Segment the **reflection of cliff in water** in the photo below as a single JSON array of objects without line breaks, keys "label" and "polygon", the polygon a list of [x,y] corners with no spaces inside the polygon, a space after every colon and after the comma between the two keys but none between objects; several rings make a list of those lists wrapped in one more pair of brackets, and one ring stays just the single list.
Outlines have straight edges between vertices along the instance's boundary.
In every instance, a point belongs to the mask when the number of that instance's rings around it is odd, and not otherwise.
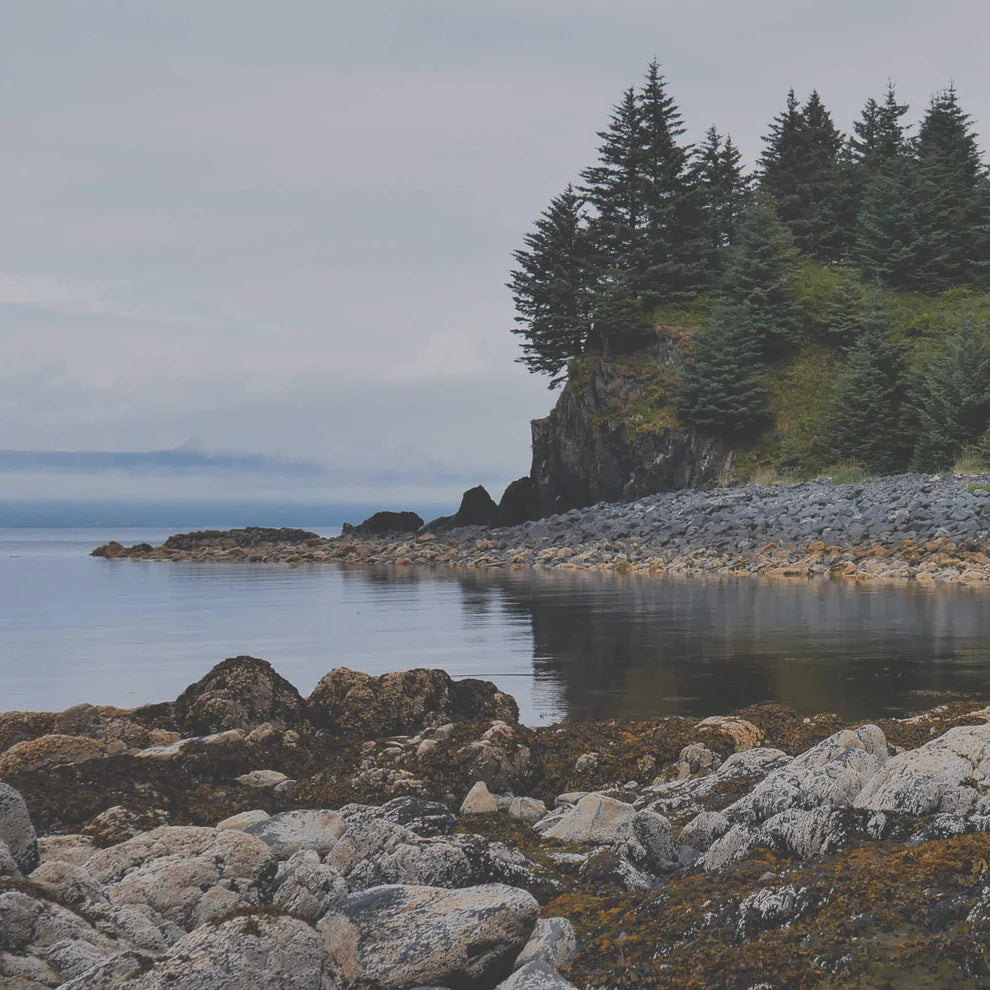
[{"label": "reflection of cliff in water", "polygon": [[577,573],[448,571],[413,569],[361,573],[372,581],[457,581],[464,614],[473,622],[499,622],[516,633],[527,625],[533,637],[533,676],[569,718],[645,717],[677,713],[706,714],[729,711],[752,703],[778,701],[807,713],[835,711],[846,717],[876,717],[930,707],[942,695],[990,695],[990,598],[984,593],[958,588],[932,590],[909,586],[855,586],[847,583],[680,580]]}]

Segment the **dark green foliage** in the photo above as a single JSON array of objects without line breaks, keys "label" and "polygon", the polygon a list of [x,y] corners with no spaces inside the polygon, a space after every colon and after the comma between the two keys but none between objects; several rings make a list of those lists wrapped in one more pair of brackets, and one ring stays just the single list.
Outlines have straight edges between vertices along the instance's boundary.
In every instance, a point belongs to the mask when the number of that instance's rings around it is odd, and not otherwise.
[{"label": "dark green foliage", "polygon": [[592,283],[593,275],[587,232],[583,222],[582,200],[569,185],[550,205],[535,223],[535,229],[524,237],[526,248],[513,253],[519,268],[511,273],[509,284],[518,314],[513,332],[523,337],[523,355],[520,359],[531,371],[549,374],[551,388],[563,380],[568,361],[582,353],[591,327]]},{"label": "dark green foliage", "polygon": [[713,274],[721,269],[723,249],[737,243],[740,217],[748,197],[750,181],[741,170],[741,155],[729,136],[723,138],[713,125],[706,133],[705,141],[696,152],[693,170],[693,183],[698,195],[700,211],[700,232],[706,259],[706,266]]},{"label": "dark green foliage", "polygon": [[860,182],[865,181],[898,161],[909,153],[905,126],[900,122],[909,109],[908,105],[899,103],[892,82],[889,82],[883,104],[871,97],[867,102],[859,120],[854,123],[855,136],[849,141],[853,161],[861,173]]},{"label": "dark green foliage", "polygon": [[594,342],[605,358],[609,358],[615,354],[639,349],[648,341],[652,333],[652,325],[628,278],[619,275],[607,281],[595,298],[592,315]]},{"label": "dark green foliage", "polygon": [[950,86],[933,99],[922,122],[917,141],[917,163],[923,182],[928,208],[924,216],[922,235],[931,246],[927,276],[922,287],[932,291],[939,291],[954,285],[986,283],[990,264],[990,190],[986,168],[982,162],[969,115],[963,112],[954,87]]},{"label": "dark green foliage", "polygon": [[614,107],[608,129],[598,133],[600,139],[598,164],[582,171],[582,193],[595,212],[590,225],[596,264],[600,271],[614,271],[637,277],[643,273],[647,264],[643,225],[645,213],[643,167],[643,126],[641,106],[634,87],[626,90],[620,103]]},{"label": "dark green foliage", "polygon": [[640,94],[643,195],[645,207],[644,224],[645,268],[637,273],[636,290],[649,308],[663,301],[688,298],[704,287],[706,279],[706,259],[699,235],[701,220],[700,202],[692,187],[688,165],[689,149],[678,143],[685,130],[677,105],[668,94],[656,60],[649,64],[645,84]]},{"label": "dark green foliage", "polygon": [[823,446],[833,462],[851,461],[881,473],[890,473],[904,468],[910,453],[910,444],[904,436],[902,411],[905,395],[905,356],[902,347],[890,337],[887,315],[879,299],[875,299],[868,313],[861,317],[854,344],[848,351],[846,363],[837,377],[827,420]]},{"label": "dark green foliage", "polygon": [[845,348],[853,346],[858,340],[863,329],[867,310],[864,288],[860,282],[851,278],[844,278],[829,308],[825,334],[829,340]]},{"label": "dark green foliage", "polygon": [[693,357],[685,371],[677,401],[678,413],[684,421],[704,431],[739,437],[757,430],[767,418],[767,392],[762,380],[763,366],[759,359],[758,346],[744,315],[729,304],[719,309],[710,328],[696,337]]},{"label": "dark green foliage", "polygon": [[915,468],[925,471],[949,469],[961,451],[977,443],[990,425],[990,327],[967,322],[946,340],[941,350],[934,355],[919,378],[917,385],[916,414],[918,431],[913,460]]},{"label": "dark green foliage", "polygon": [[760,189],[774,200],[780,220],[791,232],[801,251],[820,261],[833,262],[843,259],[848,238],[849,187],[848,166],[843,153],[843,139],[816,90],[801,108],[792,89],[788,94],[785,110],[773,120],[769,134],[765,136],[766,147],[760,159],[761,172]]},{"label": "dark green foliage", "polygon": [[765,356],[798,342],[802,328],[794,297],[793,288],[799,257],[791,236],[778,219],[773,203],[765,197],[757,196],[747,208],[740,219],[737,244],[729,252],[724,273],[719,286],[719,296],[723,304],[732,311],[734,321],[748,330],[758,354]]}]

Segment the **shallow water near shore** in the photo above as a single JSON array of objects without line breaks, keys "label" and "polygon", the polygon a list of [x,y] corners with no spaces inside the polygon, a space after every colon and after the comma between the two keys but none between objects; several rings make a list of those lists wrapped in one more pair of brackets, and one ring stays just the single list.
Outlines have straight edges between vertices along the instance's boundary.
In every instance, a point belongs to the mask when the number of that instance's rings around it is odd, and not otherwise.
[{"label": "shallow water near shore", "polygon": [[440,569],[175,563],[89,558],[89,549],[111,537],[127,542],[161,542],[167,531],[37,530],[0,530],[0,709],[61,709],[81,701],[128,706],[172,698],[222,658],[244,653],[265,657],[306,695],[327,670],[342,665],[377,673],[417,666],[440,666],[457,677],[489,678],[517,698],[524,722],[720,713],[758,702],[780,701],[808,714],[831,710],[849,719],[901,714],[957,697],[990,697],[990,593],[972,589],[741,580],[669,579],[592,573]]}]

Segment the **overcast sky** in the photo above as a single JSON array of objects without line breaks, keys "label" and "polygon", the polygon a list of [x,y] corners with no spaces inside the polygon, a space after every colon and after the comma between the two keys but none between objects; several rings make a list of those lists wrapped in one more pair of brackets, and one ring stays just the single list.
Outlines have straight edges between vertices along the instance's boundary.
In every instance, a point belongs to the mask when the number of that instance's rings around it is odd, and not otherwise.
[{"label": "overcast sky", "polygon": [[[694,138],[712,123],[731,133],[750,161],[791,85],[801,98],[816,86],[845,131],[868,95],[881,96],[889,75],[917,119],[932,92],[952,79],[985,138],[990,120],[990,5],[976,0],[670,2],[666,0],[362,0],[34,0],[6,5],[0,39],[4,129],[0,159],[0,448],[140,450],[174,447],[193,438],[207,449],[275,453],[330,463],[342,478],[340,496],[400,497],[435,467],[441,496],[479,480],[496,489],[529,469],[529,419],[546,413],[555,396],[518,364],[507,278],[513,249],[547,202],[591,160],[610,107],[656,55]],[[401,479],[381,488],[383,466]]]}]

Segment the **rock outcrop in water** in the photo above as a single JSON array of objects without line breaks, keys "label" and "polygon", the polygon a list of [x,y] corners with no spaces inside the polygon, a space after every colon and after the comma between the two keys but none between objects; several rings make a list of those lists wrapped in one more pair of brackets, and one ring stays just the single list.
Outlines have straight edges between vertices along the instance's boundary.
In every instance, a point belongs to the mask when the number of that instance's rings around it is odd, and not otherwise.
[{"label": "rock outcrop in water", "polygon": [[724,441],[704,437],[662,416],[650,391],[656,387],[657,370],[680,365],[675,342],[663,340],[659,357],[651,360],[651,374],[647,380],[632,367],[599,359],[589,360],[581,376],[572,376],[548,417],[532,421],[532,464],[530,473],[541,515],[548,515],[601,502],[630,500],[660,492],[699,487],[716,480],[730,466],[732,450]]},{"label": "rock outcrop in water", "polygon": [[[222,663],[174,701],[131,710],[81,705],[64,713],[0,713],[0,758],[7,760],[0,789],[0,985],[18,990],[163,990],[167,987],[344,990],[476,987],[480,990],[585,987],[711,987],[986,986],[990,974],[990,707],[960,702],[904,718],[845,726],[835,715],[804,716],[771,704],[712,718],[521,727],[513,701],[490,684],[452,681],[441,671],[409,671],[376,678],[335,670],[306,701],[264,661],[242,656]],[[214,732],[191,739],[179,735],[199,703]],[[29,765],[8,760],[12,750],[28,745],[48,761]],[[90,749],[47,745],[55,737],[89,741]]]}]

